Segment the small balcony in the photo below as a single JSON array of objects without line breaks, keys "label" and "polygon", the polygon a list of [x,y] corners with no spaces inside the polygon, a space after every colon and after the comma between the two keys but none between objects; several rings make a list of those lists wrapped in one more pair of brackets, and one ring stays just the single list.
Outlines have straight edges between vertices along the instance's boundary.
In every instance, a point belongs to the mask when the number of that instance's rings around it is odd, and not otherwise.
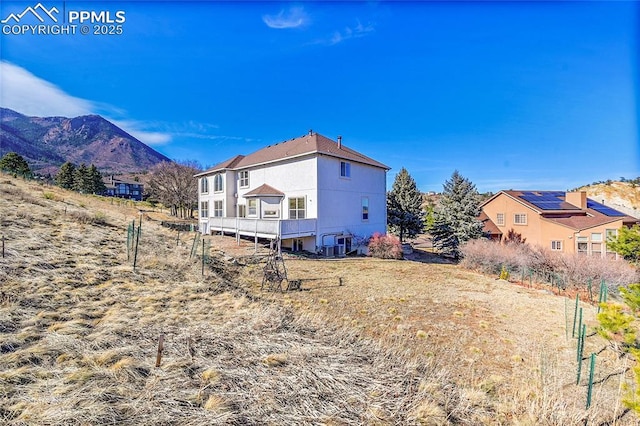
[{"label": "small balcony", "polygon": [[208,232],[217,231],[221,232],[236,233],[241,235],[272,239],[277,237],[281,239],[297,238],[316,235],[317,219],[282,220],[280,219],[259,219],[228,217],[212,217],[208,219]]}]

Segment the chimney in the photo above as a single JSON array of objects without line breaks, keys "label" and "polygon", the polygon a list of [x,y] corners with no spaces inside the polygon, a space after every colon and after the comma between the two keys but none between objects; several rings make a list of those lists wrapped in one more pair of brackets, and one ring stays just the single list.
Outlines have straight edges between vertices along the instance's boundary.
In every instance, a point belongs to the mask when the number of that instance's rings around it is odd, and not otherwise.
[{"label": "chimney", "polygon": [[340,134],[337,138],[338,148],[341,149],[342,143],[342,137]]},{"label": "chimney", "polygon": [[314,130],[310,129],[308,134],[309,136],[313,136],[313,131]]},{"label": "chimney", "polygon": [[586,191],[577,191],[573,192],[566,192],[565,200],[566,202],[582,209],[586,209],[586,203],[587,199],[586,195]]}]

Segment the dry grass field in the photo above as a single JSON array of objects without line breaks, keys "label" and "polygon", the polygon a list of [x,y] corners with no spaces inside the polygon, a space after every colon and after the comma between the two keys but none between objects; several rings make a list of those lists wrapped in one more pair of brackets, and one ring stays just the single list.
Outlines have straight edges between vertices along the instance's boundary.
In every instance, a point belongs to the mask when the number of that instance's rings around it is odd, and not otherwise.
[{"label": "dry grass field", "polygon": [[[576,385],[576,340],[571,338],[573,300],[471,272],[426,257],[420,261],[386,261],[367,258],[316,260],[287,256],[288,278],[302,280],[302,291],[278,293],[260,292],[262,263],[255,263],[254,244],[227,237],[211,236],[211,257],[203,278],[199,259],[189,257],[194,233],[180,233],[160,227],[161,212],[144,214],[136,271],[126,254],[126,226],[141,215],[134,206],[0,176],[0,234],[5,237],[5,255],[0,260],[0,423],[12,425],[142,425],[146,424],[317,425],[504,425],[637,424],[637,418],[621,406],[621,385],[627,365],[606,349],[606,343],[594,335],[587,339],[585,353],[598,352],[592,407],[585,410],[587,366],[585,361],[580,385]],[[582,304],[591,335],[596,307]],[[165,336],[161,364],[155,367],[159,336]]]}]

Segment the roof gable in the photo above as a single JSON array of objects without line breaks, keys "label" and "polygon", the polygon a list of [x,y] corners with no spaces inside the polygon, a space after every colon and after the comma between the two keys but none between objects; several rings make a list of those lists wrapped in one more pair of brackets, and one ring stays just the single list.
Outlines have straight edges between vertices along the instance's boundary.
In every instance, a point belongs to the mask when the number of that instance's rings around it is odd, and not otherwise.
[{"label": "roof gable", "polygon": [[244,196],[246,198],[265,196],[284,197],[285,195],[284,193],[278,190],[267,184],[264,184],[251,191],[247,192]]},{"label": "roof gable", "polygon": [[236,170],[258,165],[266,164],[285,160],[311,154],[323,154],[388,170],[389,167],[358,152],[317,133],[310,132],[309,134],[300,137],[270,145],[252,153],[246,156],[239,155],[217,165],[196,176],[200,176],[225,169],[232,169]]}]

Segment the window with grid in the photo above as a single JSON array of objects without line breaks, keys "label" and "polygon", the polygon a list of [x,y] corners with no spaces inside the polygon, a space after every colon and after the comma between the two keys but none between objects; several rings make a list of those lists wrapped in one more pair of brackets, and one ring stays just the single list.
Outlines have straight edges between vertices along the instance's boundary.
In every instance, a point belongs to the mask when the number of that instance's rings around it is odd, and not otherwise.
[{"label": "window with grid", "polygon": [[208,209],[209,205],[208,201],[201,201],[200,206],[200,217],[205,218],[209,217],[208,216]]},{"label": "window with grid", "polygon": [[201,177],[201,193],[208,193],[209,191],[208,183],[208,179],[207,177],[203,177],[202,179]]},{"label": "window with grid", "polygon": [[504,226],[505,224],[505,217],[504,213],[497,213],[496,218],[496,225],[500,226]]},{"label": "window with grid", "polygon": [[218,174],[214,176],[214,192],[222,192],[223,190],[223,178],[221,174]]},{"label": "window with grid", "polygon": [[257,200],[255,199],[249,199],[247,202],[248,215],[249,217],[253,217],[257,216]]},{"label": "window with grid", "polygon": [[217,200],[219,201],[214,201],[213,212],[213,217],[222,217],[223,215],[223,201],[221,200]]},{"label": "window with grid", "polygon": [[525,214],[515,214],[514,217],[514,224],[519,225],[526,225],[527,223],[527,215]]},{"label": "window with grid", "polygon": [[562,251],[562,241],[551,241],[551,250],[556,251]]},{"label": "window with grid", "polygon": [[289,219],[305,219],[306,215],[305,204],[305,197],[300,197],[296,198],[289,198]]},{"label": "window with grid", "polygon": [[248,187],[249,185],[249,171],[240,171],[239,174],[239,186],[242,188]]}]

